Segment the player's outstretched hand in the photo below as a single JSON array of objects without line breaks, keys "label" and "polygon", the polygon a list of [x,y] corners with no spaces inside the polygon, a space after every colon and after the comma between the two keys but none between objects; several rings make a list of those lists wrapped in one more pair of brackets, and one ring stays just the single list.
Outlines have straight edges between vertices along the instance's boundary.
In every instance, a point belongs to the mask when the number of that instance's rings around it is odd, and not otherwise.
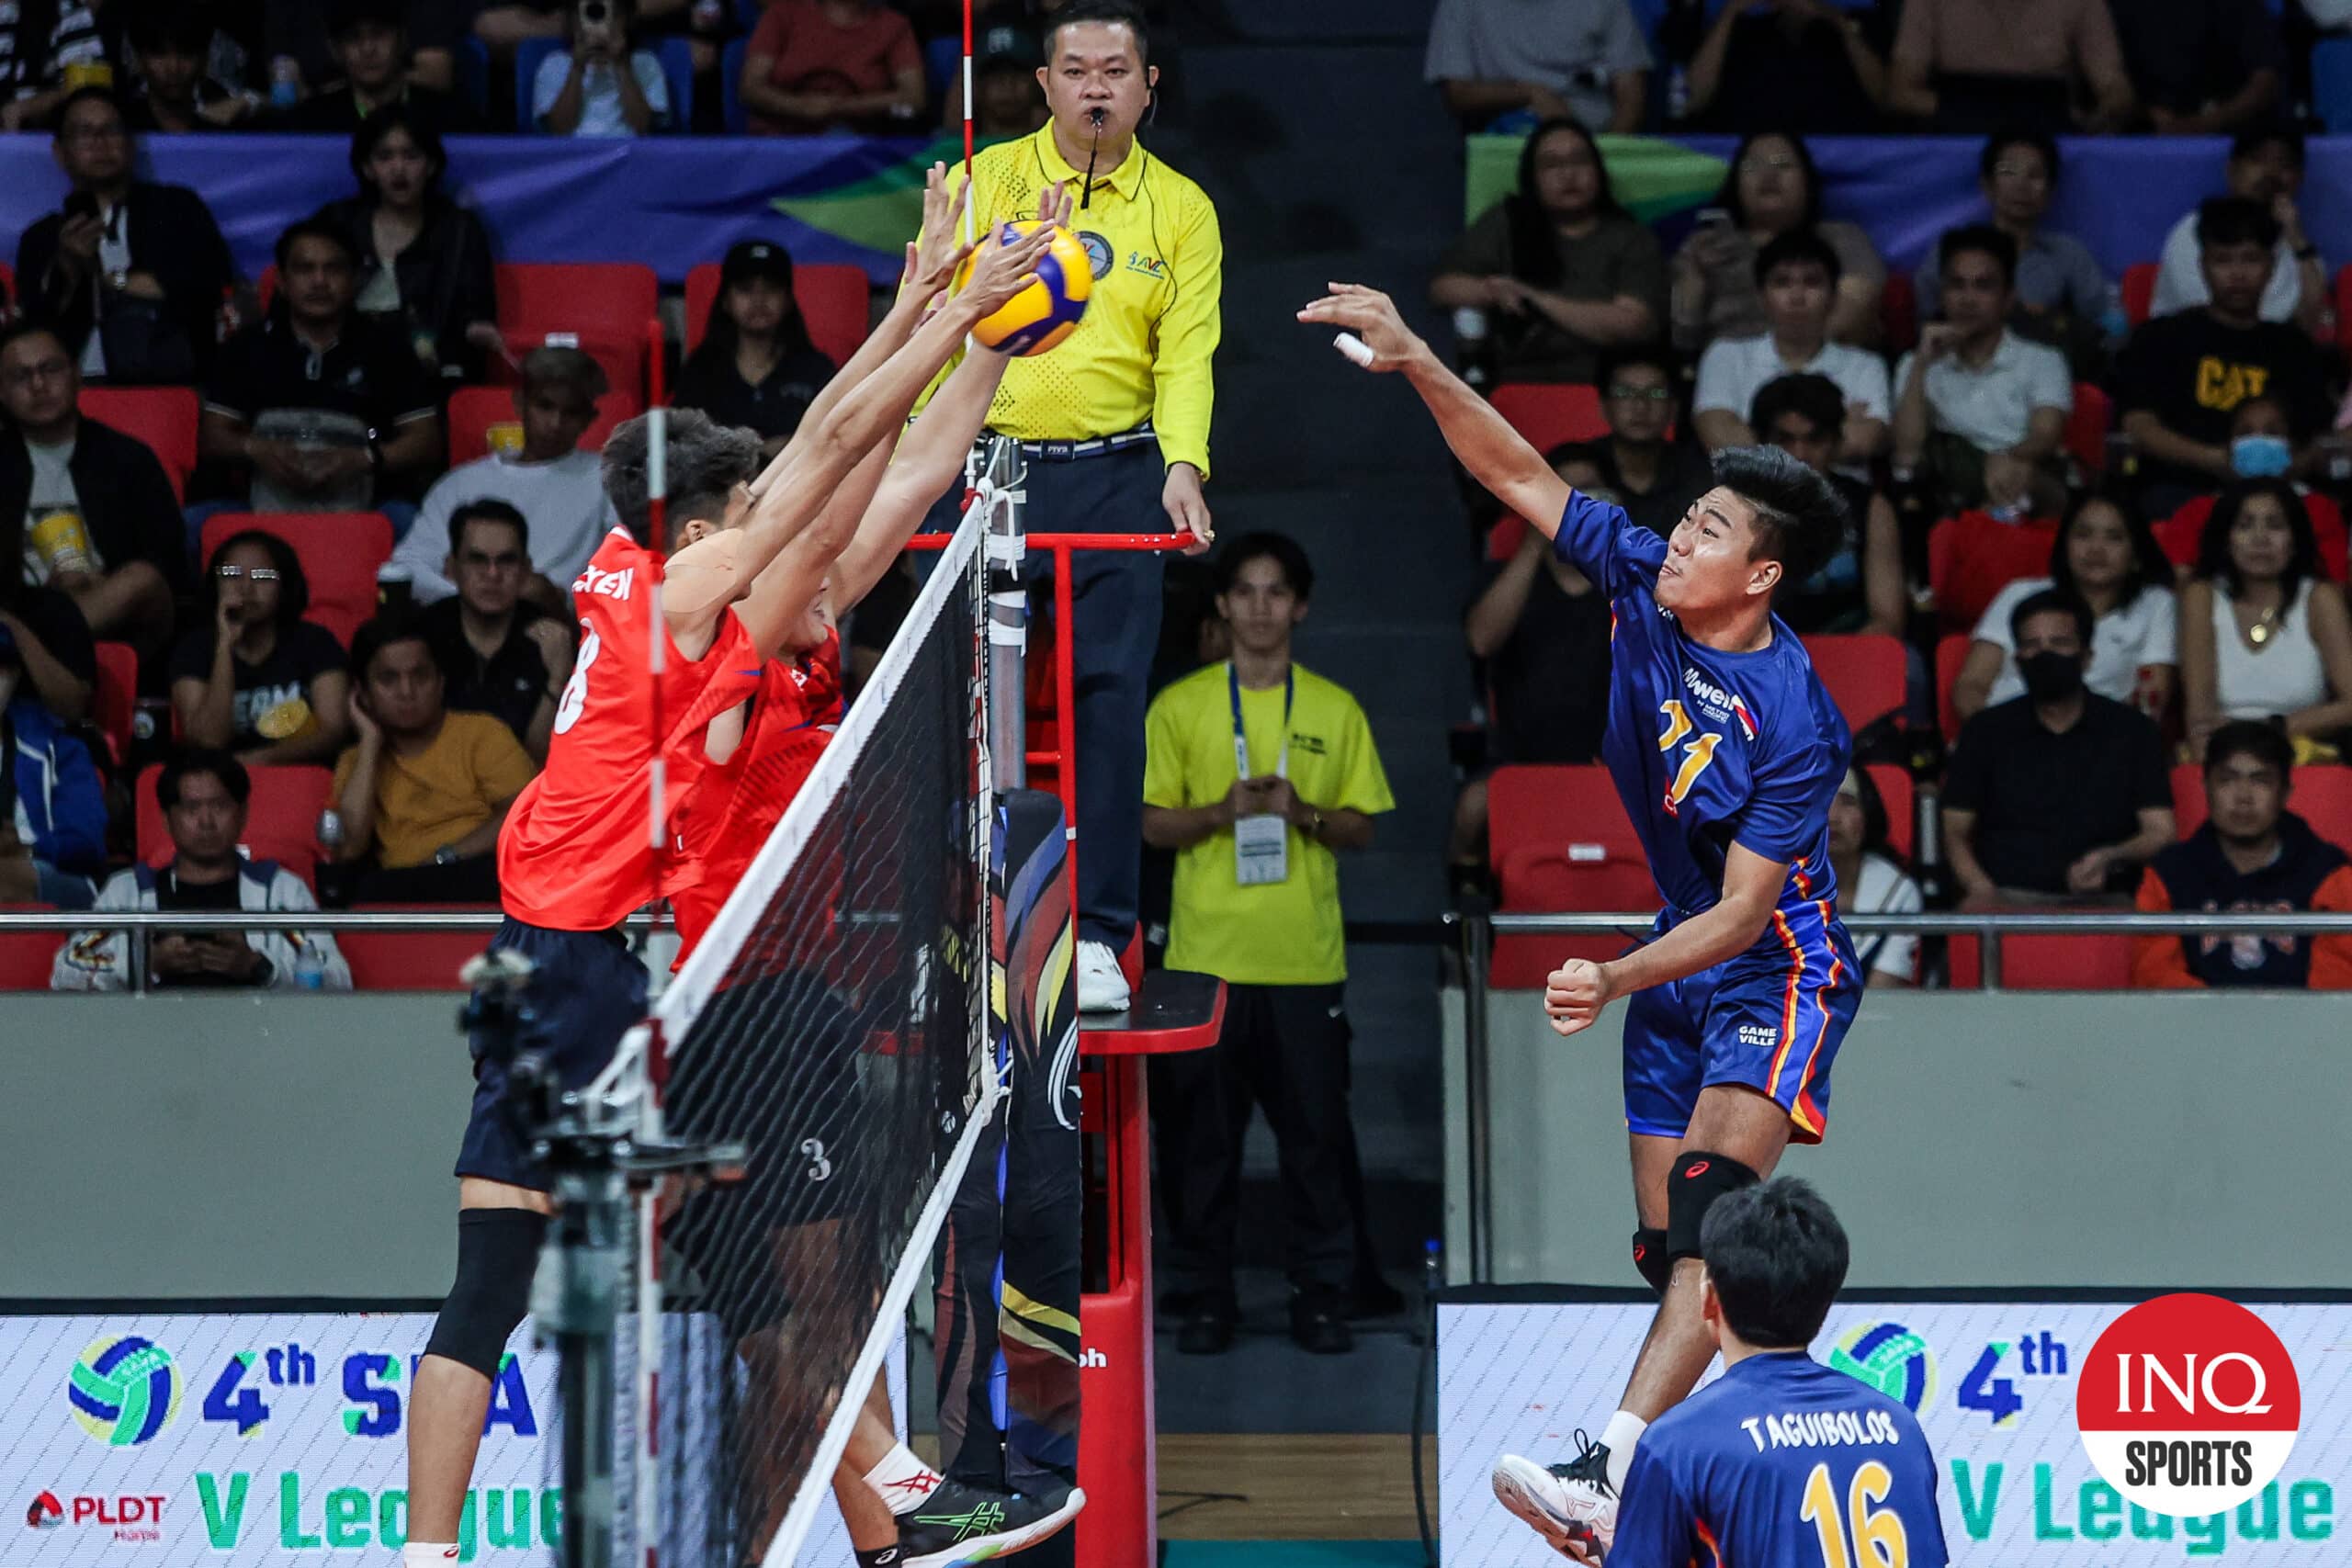
[{"label": "player's outstretched hand", "polygon": [[1039,223],[1066,228],[1074,209],[1065,182],[1056,181],[1040,192],[1037,217]]},{"label": "player's outstretched hand", "polygon": [[926,172],[922,223],[917,241],[908,247],[904,278],[905,290],[927,299],[947,287],[969,249],[960,242],[962,216],[971,190],[967,183],[951,195],[946,188],[946,165],[936,161]]},{"label": "player's outstretched hand", "polygon": [[1364,286],[1333,281],[1329,294],[1297,312],[1300,321],[1334,326],[1351,333],[1370,349],[1373,357],[1363,367],[1377,373],[1401,370],[1427,350],[1427,344],[1406,326],[1393,300],[1385,294]]},{"label": "player's outstretched hand", "polygon": [[1544,1007],[1554,1031],[1564,1037],[1578,1032],[1590,1025],[1615,994],[1606,965],[1581,959],[1570,959],[1547,977]]},{"label": "player's outstretched hand", "polygon": [[1010,243],[997,243],[992,237],[983,240],[961,298],[984,315],[1004,305],[1035,280],[1035,270],[1056,231],[1053,227],[1042,223]]}]

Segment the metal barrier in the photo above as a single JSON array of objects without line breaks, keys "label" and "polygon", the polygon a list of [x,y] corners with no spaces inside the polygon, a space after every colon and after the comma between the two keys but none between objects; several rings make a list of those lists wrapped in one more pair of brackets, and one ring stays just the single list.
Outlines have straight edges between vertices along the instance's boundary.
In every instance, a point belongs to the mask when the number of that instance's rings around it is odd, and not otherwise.
[{"label": "metal barrier", "polygon": [[[1491,1278],[1492,1172],[1487,977],[1496,935],[1618,935],[1633,940],[1654,927],[1656,912],[1502,913],[1474,909],[1446,912],[1441,921],[1453,929],[1464,1000],[1464,1095],[1470,1111],[1466,1137],[1471,1277],[1481,1281]],[[1863,935],[1968,935],[1980,939],[1980,990],[1998,991],[2001,979],[2000,938],[2010,936],[2083,935],[2352,935],[2352,912],[2147,912],[2120,909],[1841,915],[1848,931]]]}]

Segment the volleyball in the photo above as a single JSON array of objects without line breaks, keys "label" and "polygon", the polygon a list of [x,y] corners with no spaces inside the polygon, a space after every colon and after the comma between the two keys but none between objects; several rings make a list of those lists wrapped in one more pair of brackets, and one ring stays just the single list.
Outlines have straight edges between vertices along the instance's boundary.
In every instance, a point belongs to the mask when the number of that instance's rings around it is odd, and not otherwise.
[{"label": "volleyball", "polygon": [[[1047,250],[1037,265],[1036,280],[974,327],[972,336],[980,344],[1002,353],[1023,355],[1042,354],[1063,343],[1079,326],[1091,294],[1093,274],[1086,246],[1067,229],[1057,227]],[[997,231],[998,244],[1012,244],[1037,227],[1033,220],[1001,224]],[[956,281],[959,289],[967,280],[973,262],[967,258]]]},{"label": "volleyball", "polygon": [[175,1410],[180,1392],[179,1375],[167,1350],[141,1337],[127,1336],[91,1343],[72,1369],[68,1382],[68,1399],[73,1416],[91,1437],[112,1446],[131,1446],[148,1441],[163,1429]]}]

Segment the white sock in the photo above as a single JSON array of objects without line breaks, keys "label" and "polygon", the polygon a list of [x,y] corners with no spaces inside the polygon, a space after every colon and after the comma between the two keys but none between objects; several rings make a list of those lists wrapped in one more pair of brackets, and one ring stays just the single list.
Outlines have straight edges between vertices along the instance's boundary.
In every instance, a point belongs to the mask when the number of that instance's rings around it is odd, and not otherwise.
[{"label": "white sock", "polygon": [[890,1508],[894,1516],[902,1516],[923,1502],[943,1478],[902,1443],[899,1443],[863,1479]]},{"label": "white sock", "polygon": [[1608,1483],[1612,1490],[1621,1494],[1636,1444],[1647,1427],[1648,1422],[1621,1408],[1610,1417],[1599,1440],[1608,1450],[1606,1467]]},{"label": "white sock", "polygon": [[460,1548],[455,1543],[437,1544],[409,1541],[401,1547],[402,1568],[444,1568],[456,1561]]}]

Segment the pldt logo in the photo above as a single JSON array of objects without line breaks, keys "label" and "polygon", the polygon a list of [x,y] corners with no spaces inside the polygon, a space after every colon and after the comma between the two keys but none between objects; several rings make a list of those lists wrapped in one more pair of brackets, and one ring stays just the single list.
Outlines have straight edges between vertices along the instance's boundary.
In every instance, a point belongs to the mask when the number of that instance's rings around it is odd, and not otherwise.
[{"label": "pldt logo", "polygon": [[53,1529],[69,1523],[76,1527],[95,1525],[109,1531],[115,1541],[129,1543],[160,1541],[162,1518],[167,1499],[164,1495],[76,1495],[65,1501],[51,1491],[43,1491],[27,1509],[27,1527],[38,1530]]},{"label": "pldt logo", "polygon": [[63,1506],[53,1493],[43,1491],[28,1506],[27,1514],[27,1526],[34,1529],[53,1529],[62,1522],[64,1515]]}]

